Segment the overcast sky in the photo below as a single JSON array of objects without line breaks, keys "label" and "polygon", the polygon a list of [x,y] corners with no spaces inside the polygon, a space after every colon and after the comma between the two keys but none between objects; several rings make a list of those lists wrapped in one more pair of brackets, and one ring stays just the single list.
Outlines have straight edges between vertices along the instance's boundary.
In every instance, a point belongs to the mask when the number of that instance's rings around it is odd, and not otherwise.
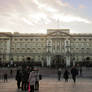
[{"label": "overcast sky", "polygon": [[71,33],[92,33],[92,0],[0,0],[0,32],[13,32],[30,33],[46,33],[47,29],[50,28],[62,28],[66,29],[66,28],[70,29]]}]

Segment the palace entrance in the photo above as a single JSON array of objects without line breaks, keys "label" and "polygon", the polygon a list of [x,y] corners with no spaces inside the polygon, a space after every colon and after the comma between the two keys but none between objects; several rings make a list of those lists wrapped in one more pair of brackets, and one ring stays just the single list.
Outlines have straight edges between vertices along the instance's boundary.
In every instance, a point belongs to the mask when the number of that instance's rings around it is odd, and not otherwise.
[{"label": "palace entrance", "polygon": [[65,65],[65,60],[64,56],[60,55],[57,55],[53,56],[53,58],[51,64],[52,66],[58,68],[58,67],[62,67],[62,69]]}]

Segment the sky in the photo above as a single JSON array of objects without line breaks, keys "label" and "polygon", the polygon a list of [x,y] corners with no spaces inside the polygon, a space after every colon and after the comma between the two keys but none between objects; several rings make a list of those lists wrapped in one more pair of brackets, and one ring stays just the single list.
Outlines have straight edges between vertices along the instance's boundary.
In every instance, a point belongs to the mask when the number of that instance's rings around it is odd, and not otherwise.
[{"label": "sky", "polygon": [[73,33],[92,33],[92,0],[0,0],[0,32],[12,32],[29,33],[46,33],[47,31],[47,29],[57,28],[66,29],[70,29],[70,32]]}]

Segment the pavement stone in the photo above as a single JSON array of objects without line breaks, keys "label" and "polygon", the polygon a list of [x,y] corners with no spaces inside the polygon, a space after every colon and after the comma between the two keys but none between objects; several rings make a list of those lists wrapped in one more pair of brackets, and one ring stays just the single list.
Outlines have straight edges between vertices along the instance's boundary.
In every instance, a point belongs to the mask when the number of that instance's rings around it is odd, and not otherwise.
[{"label": "pavement stone", "polygon": [[[41,80],[40,83],[40,87],[39,91],[34,91],[37,92],[92,92],[92,79],[84,78],[78,78],[75,84],[73,83],[72,78],[71,80],[70,78],[68,83],[65,83],[64,79],[61,79],[61,81],[59,81],[55,78],[45,78]],[[17,89],[16,80],[12,79],[9,79],[7,83],[5,83],[2,81],[0,81],[0,92],[29,92],[27,91],[22,91]]]}]

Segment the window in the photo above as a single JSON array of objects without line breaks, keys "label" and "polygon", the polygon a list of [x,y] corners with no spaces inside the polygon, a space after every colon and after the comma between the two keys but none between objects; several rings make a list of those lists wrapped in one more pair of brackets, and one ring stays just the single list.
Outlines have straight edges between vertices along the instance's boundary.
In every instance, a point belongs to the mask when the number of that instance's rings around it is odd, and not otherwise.
[{"label": "window", "polygon": [[30,50],[30,48],[27,48],[27,50]]},{"label": "window", "polygon": [[41,48],[38,48],[39,51]]},{"label": "window", "polygon": [[37,37],[35,40],[38,41]]},{"label": "window", "polygon": [[91,41],[92,39],[88,39]]},{"label": "window", "polygon": [[17,41],[17,39],[14,40]]},{"label": "window", "polygon": [[80,41],[81,41],[80,37],[79,40]]},{"label": "window", "polygon": [[29,39],[32,41],[34,39]]},{"label": "window", "polygon": [[28,39],[25,39],[26,42]]},{"label": "window", "polygon": [[73,38],[74,41],[77,39]]},{"label": "window", "polygon": [[43,41],[45,39],[42,38],[41,40]]},{"label": "window", "polygon": [[86,39],[83,40],[86,41]]},{"label": "window", "polygon": [[20,39],[21,42],[23,39]]}]

